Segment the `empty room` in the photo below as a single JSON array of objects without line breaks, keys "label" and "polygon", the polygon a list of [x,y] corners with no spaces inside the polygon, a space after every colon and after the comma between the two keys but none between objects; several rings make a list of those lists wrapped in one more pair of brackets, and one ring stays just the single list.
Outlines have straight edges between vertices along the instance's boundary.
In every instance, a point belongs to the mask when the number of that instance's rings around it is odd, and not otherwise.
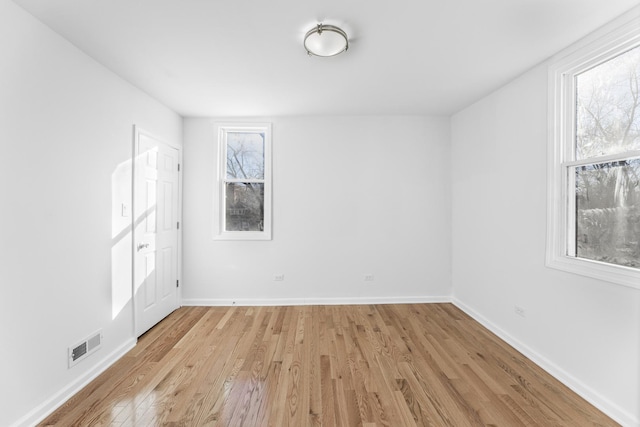
[{"label": "empty room", "polygon": [[0,122],[2,193],[0,256],[4,296],[0,301],[0,426],[384,426],[640,426],[640,5],[637,0],[292,1],[156,0],[0,0]]}]

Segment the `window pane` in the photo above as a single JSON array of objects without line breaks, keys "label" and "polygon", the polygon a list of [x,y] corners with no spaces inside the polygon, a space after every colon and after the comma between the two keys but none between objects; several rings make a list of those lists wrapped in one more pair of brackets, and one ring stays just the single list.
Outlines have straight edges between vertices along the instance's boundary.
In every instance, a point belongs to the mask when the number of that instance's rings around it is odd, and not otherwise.
[{"label": "window pane", "polygon": [[227,156],[226,160],[227,168],[226,178],[230,179],[264,179],[264,146],[265,134],[253,132],[227,132]]},{"label": "window pane", "polygon": [[576,158],[580,159],[619,153],[629,150],[640,150],[640,100],[639,96],[640,70],[640,47],[637,47],[576,76],[577,93],[576,118]]},{"label": "window pane", "polygon": [[576,252],[577,257],[632,267],[640,267],[640,158],[631,160],[621,161],[576,167]]},{"label": "window pane", "polygon": [[226,210],[225,214],[226,222],[225,231],[264,231],[264,183],[226,183]]}]

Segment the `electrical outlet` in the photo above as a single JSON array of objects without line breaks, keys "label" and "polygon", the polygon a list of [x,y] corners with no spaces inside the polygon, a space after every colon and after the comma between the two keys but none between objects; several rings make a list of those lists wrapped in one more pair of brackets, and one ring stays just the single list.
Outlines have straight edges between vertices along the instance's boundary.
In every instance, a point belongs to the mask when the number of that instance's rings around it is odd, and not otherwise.
[{"label": "electrical outlet", "polygon": [[285,275],[283,274],[275,274],[274,277],[274,281],[284,281],[285,279]]},{"label": "electrical outlet", "polygon": [[365,275],[364,276],[364,281],[370,282],[374,281],[374,275],[372,274],[367,274]]},{"label": "electrical outlet", "polygon": [[525,309],[519,306],[514,306],[514,310],[515,314],[516,314],[522,317],[525,317]]}]

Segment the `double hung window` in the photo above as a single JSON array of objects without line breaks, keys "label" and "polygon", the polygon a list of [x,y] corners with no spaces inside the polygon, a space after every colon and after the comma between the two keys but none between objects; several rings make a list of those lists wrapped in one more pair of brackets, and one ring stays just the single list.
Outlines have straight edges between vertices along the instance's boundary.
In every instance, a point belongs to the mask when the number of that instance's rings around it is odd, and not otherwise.
[{"label": "double hung window", "polygon": [[640,32],[640,25],[635,22],[576,52],[550,67],[550,90],[551,124],[550,128],[549,231],[547,265],[617,283],[640,288]]},{"label": "double hung window", "polygon": [[269,124],[231,124],[217,126],[218,144],[218,172],[215,197],[216,203],[214,226],[214,238],[229,240],[269,240],[271,236],[271,178],[270,163],[271,141],[271,128]]}]

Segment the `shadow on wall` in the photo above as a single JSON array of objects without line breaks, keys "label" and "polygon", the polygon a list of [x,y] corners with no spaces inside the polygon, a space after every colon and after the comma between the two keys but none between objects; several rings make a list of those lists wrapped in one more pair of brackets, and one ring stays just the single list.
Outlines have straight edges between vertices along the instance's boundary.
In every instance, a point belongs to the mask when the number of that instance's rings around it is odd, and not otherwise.
[{"label": "shadow on wall", "polygon": [[112,300],[112,320],[116,318],[119,314],[131,300],[132,295],[131,280],[131,268],[132,228],[131,224],[132,170],[132,163],[130,159],[117,166],[112,175],[112,225],[111,272],[112,284],[111,288]]}]

